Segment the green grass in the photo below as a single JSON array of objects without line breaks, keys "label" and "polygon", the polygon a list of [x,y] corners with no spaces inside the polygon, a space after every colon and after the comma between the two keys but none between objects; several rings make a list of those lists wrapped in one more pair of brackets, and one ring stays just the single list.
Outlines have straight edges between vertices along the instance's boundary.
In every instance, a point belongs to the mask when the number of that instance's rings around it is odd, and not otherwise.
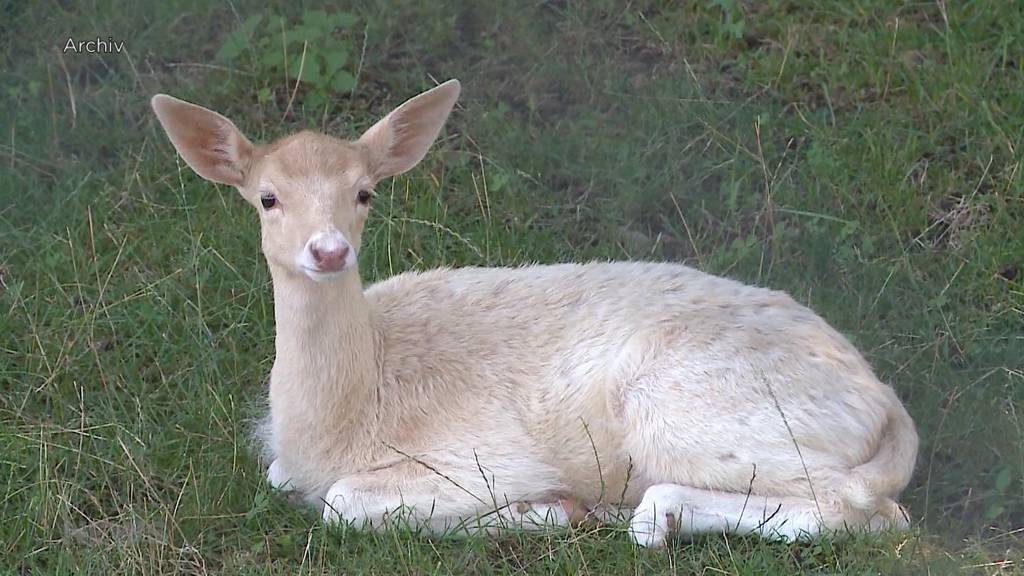
[{"label": "green grass", "polygon": [[[766,2],[496,2],[491,6],[376,1],[348,6],[359,22],[333,40],[349,46],[356,88],[314,108],[301,89],[285,115],[293,85],[263,73],[256,51],[225,64],[213,58],[229,34],[255,12],[301,22],[302,10],[243,2],[210,5],[186,0],[150,4],[94,0],[69,12],[61,2],[9,3],[0,8],[4,110],[0,128],[0,572],[24,574],[195,573],[504,573],[881,574],[1021,572],[1024,543],[1024,190],[1021,172],[1024,125],[1024,6],[1011,2],[770,1]],[[786,546],[738,537],[710,537],[657,552],[634,549],[620,526],[584,532],[461,541],[431,540],[404,531],[371,536],[324,528],[311,511],[294,507],[267,488],[248,439],[273,355],[271,292],[259,251],[257,219],[231,190],[202,182],[176,158],[148,108],[148,96],[162,90],[227,113],[254,139],[268,139],[308,125],[350,138],[399,101],[451,76],[464,80],[464,95],[444,138],[416,171],[381,186],[365,239],[360,268],[366,281],[439,265],[494,265],[608,258],[682,261],[707,271],[789,291],[850,337],[904,399],[920,430],[922,445],[915,478],[903,497],[916,523],[910,534]],[[128,56],[58,54],[68,36],[125,40]]]}]

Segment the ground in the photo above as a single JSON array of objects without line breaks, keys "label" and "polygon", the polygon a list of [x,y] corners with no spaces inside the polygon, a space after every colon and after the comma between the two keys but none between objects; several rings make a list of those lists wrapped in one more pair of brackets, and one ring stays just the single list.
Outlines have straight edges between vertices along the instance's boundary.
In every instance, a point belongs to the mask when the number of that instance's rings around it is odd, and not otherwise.
[{"label": "ground", "polygon": [[[1024,100],[1024,4],[1003,1],[767,0],[438,3],[377,0],[331,7],[170,1],[157,4],[95,0],[81,3],[6,3],[0,6],[3,106],[0,134],[0,572],[22,574],[606,573],[785,574],[1011,573],[1020,570],[1024,549],[1024,176],[1020,175]],[[791,293],[847,335],[906,403],[923,439],[916,473],[903,498],[915,522],[910,533],[789,545],[718,535],[656,551],[635,549],[621,526],[500,539],[431,540],[403,530],[372,536],[328,527],[268,488],[250,440],[273,355],[272,302],[268,274],[260,258],[257,218],[232,190],[202,182],[175,156],[147,104],[152,93],[167,92],[222,111],[258,142],[307,126],[350,138],[401,100],[452,76],[464,81],[463,97],[442,138],[418,169],[379,186],[359,265],[368,283],[413,268],[615,259],[669,260]],[[69,40],[111,40],[104,53],[64,51]]]}]

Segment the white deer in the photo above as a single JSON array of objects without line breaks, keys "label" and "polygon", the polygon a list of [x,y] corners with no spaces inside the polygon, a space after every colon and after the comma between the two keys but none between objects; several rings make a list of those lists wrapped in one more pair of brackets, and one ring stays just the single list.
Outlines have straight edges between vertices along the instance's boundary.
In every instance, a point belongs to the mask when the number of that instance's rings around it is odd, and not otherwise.
[{"label": "white deer", "polygon": [[910,480],[919,443],[914,424],[893,390],[881,382],[855,348],[820,317],[781,292],[744,285],[676,264],[625,262],[447,269],[403,273],[363,290],[356,258],[375,184],[413,168],[428,152],[460,94],[460,83],[452,79],[405,102],[352,142],[305,130],[266,145],[253,145],[228,119],[212,111],[162,94],[151,99],[156,115],[183,160],[204,179],[233,186],[257,209],[262,225],[262,247],[273,281],[277,347],[269,391],[269,481],[321,504],[325,521],[345,520],[380,529],[398,514],[432,530],[493,530],[507,521],[526,528],[570,524],[594,512],[631,509],[629,532],[640,545],[661,546],[671,533],[736,532],[788,539],[850,529],[906,528],[909,520],[894,499]]}]

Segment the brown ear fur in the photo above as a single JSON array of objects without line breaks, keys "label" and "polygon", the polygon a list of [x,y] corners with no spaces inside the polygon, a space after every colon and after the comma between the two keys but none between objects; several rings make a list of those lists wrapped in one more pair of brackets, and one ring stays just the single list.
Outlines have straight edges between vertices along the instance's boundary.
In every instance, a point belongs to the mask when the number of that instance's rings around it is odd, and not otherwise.
[{"label": "brown ear fur", "polygon": [[239,187],[243,185],[252,159],[253,146],[229,119],[211,110],[159,93],[151,99],[151,105],[171,142],[184,160],[196,173],[207,180]]},{"label": "brown ear fur", "polygon": [[365,132],[358,141],[370,150],[373,178],[377,180],[403,173],[421,161],[438,135],[459,96],[461,88],[458,80],[452,79],[405,102]]}]

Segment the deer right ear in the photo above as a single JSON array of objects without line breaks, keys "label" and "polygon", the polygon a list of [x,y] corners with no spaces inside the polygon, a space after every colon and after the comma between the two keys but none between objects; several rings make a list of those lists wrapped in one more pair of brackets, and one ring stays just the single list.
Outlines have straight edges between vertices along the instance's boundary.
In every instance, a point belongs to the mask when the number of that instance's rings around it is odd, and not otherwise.
[{"label": "deer right ear", "polygon": [[151,106],[174,147],[189,166],[204,179],[237,187],[244,185],[253,154],[253,146],[230,120],[215,112],[164,94],[157,94],[151,100]]},{"label": "deer right ear", "polygon": [[405,102],[366,131],[358,140],[370,151],[373,179],[378,180],[406,172],[422,160],[433,143],[453,108],[461,90],[459,80],[452,79]]}]

